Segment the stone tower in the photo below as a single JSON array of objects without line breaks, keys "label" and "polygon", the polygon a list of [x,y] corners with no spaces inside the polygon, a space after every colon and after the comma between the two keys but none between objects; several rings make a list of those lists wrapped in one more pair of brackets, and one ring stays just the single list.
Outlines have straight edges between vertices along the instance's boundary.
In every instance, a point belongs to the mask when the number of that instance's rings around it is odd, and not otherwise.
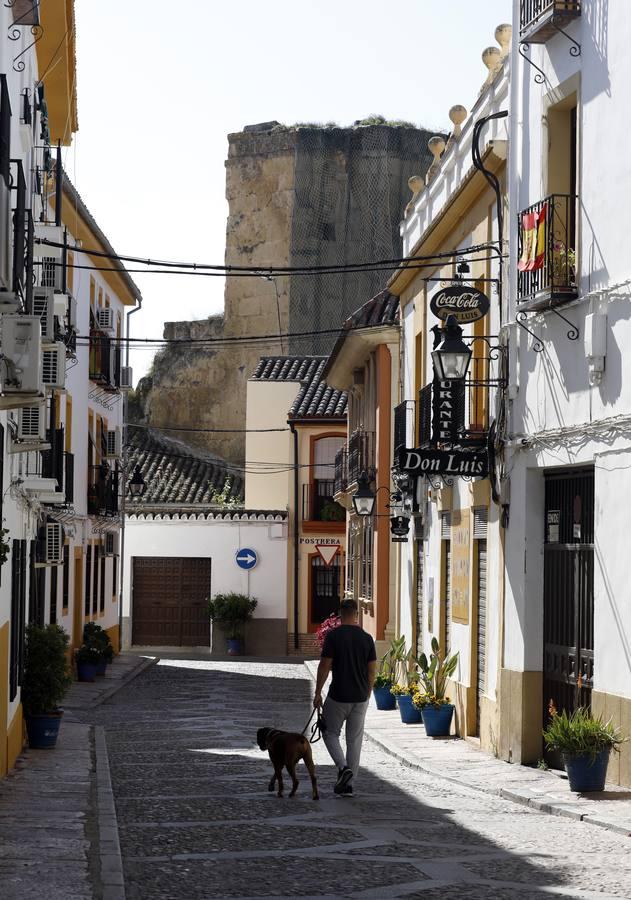
[{"label": "stone tower", "polygon": [[307,126],[287,127],[271,122],[247,127],[242,132],[229,135],[226,188],[229,211],[227,223],[225,261],[227,265],[261,267],[261,275],[226,278],[224,315],[201,321],[166,323],[165,338],[243,338],[258,335],[274,335],[267,340],[199,348],[167,348],[157,355],[152,372],[139,384],[135,415],[154,426],[176,426],[227,431],[180,435],[232,462],[243,463],[245,445],[245,407],[246,382],[261,355],[326,354],[336,338],[333,333],[288,338],[274,337],[280,334],[322,331],[339,327],[345,318],[385,285],[388,271],[320,275],[264,276],[265,267],[301,267],[330,266],[400,257],[399,223],[409,196],[408,178],[426,171],[431,159],[426,143],[433,133],[405,125],[357,124],[350,128]]}]

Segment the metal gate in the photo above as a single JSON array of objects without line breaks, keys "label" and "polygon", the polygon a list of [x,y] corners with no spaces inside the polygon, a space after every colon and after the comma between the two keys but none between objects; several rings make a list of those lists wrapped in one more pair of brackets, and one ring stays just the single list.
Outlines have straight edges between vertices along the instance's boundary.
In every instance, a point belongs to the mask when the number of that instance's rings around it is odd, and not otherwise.
[{"label": "metal gate", "polygon": [[416,656],[418,657],[423,650],[423,607],[424,603],[423,580],[424,545],[422,540],[417,540],[416,543]]},{"label": "metal gate", "polygon": [[137,645],[160,646],[210,646],[210,623],[208,611],[208,601],[211,591],[211,558],[135,557],[133,561],[133,605],[132,642]]},{"label": "metal gate", "polygon": [[476,701],[476,734],[480,736],[480,711],[481,699],[486,689],[486,643],[487,621],[487,538],[488,509],[484,507],[474,509],[474,519],[473,536],[476,542],[477,594],[477,678]]},{"label": "metal gate", "polygon": [[342,581],[341,575],[342,569],[342,558],[339,552],[330,565],[326,565],[322,558],[318,555],[311,558],[311,589],[310,622],[313,629],[332,614],[338,611],[341,600],[340,592]]},{"label": "metal gate", "polygon": [[548,721],[551,702],[559,712],[564,709],[569,712],[580,706],[590,707],[593,680],[594,658],[593,626],[594,614],[594,471],[590,469],[545,472],[544,610],[543,684],[544,726]]}]

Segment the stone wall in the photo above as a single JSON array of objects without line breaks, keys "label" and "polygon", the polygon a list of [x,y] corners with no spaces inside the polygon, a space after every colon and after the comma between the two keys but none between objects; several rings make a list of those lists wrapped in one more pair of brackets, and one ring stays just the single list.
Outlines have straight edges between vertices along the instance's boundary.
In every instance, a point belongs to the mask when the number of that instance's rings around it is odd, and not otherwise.
[{"label": "stone wall", "polygon": [[[229,204],[225,257],[226,265],[255,267],[340,264],[400,256],[399,223],[410,194],[406,183],[411,174],[424,174],[429,164],[428,133],[417,128],[374,125],[350,128],[284,127],[271,121],[228,136],[229,150],[226,166],[226,196]],[[178,433],[174,434],[235,463],[243,463],[245,451],[245,419],[246,383],[261,355],[329,352],[334,334],[300,340],[274,338],[248,344],[230,343],[213,347],[168,347],[156,356],[151,374],[141,382],[131,407],[133,416],[152,425],[207,429],[205,433]],[[224,315],[199,322],[166,323],[164,336],[189,338],[220,337],[229,338],[337,328],[345,317],[384,286],[389,272],[356,275],[296,276],[248,276],[227,277]]]}]

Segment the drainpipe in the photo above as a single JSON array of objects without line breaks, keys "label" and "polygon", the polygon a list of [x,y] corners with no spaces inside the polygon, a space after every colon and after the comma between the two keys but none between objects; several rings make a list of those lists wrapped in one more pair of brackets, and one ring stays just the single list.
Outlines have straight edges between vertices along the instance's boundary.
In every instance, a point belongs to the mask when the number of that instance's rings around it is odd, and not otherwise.
[{"label": "drainpipe", "polygon": [[[127,424],[128,402],[127,391],[123,398],[123,481],[120,506],[121,512],[121,532],[119,579],[119,651],[123,649],[123,600],[125,565],[125,532],[126,510],[126,492],[129,472],[127,471],[129,455],[127,445]],[[129,343],[130,331],[130,316],[142,309],[142,297],[136,297],[137,306],[127,313],[126,332],[125,366],[129,366],[129,357],[130,347]],[[131,609],[131,592],[130,594],[130,611]]]},{"label": "drainpipe", "polygon": [[289,421],[288,423],[293,436],[294,458],[294,511],[293,534],[294,541],[293,580],[294,634],[294,649],[299,649],[298,619],[299,613],[299,497],[299,472],[298,465],[299,461],[298,450],[298,434],[293,422]]}]

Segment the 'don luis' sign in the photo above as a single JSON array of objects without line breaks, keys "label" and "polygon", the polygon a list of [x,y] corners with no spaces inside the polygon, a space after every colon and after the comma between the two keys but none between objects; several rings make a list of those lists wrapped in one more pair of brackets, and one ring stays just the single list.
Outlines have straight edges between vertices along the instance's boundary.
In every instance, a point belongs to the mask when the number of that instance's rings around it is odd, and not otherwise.
[{"label": "'don luis' sign", "polygon": [[476,288],[461,284],[454,284],[440,289],[430,298],[430,309],[435,316],[442,320],[446,320],[449,315],[453,315],[459,323],[469,323],[484,318],[490,307],[490,301],[488,297]]}]

